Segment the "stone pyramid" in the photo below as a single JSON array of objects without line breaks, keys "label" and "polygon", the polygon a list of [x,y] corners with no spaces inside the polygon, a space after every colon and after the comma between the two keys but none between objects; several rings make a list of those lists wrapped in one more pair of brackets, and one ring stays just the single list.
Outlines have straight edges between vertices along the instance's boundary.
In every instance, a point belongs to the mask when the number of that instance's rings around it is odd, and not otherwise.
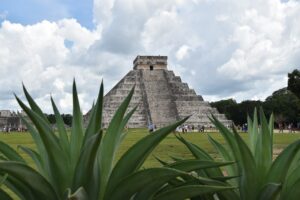
[{"label": "stone pyramid", "polygon": [[[207,116],[212,113],[222,122],[227,125],[231,125],[231,121],[226,119],[226,118],[223,114],[219,114],[217,110],[209,105],[209,103],[203,100],[202,96],[196,94],[194,90],[189,88],[188,84],[181,81],[180,77],[175,75],[174,72],[167,69],[167,56],[137,56],[133,63],[133,69],[126,75],[104,96],[103,124],[106,128],[117,108],[128,94],[132,87],[135,85],[135,91],[129,107],[129,110],[137,105],[139,106],[128,123],[128,127],[134,128],[147,127],[150,123],[154,124],[158,127],[161,127],[175,122],[175,121],[191,115],[186,124],[193,125],[197,128],[198,125],[208,127],[213,126]],[[89,113],[87,113],[88,118]]]}]

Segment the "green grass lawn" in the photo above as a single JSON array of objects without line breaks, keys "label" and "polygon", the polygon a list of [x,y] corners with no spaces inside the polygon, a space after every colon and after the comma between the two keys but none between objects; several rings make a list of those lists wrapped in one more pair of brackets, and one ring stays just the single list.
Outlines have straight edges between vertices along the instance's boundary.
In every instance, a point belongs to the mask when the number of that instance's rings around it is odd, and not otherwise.
[{"label": "green grass lawn", "polygon": [[[187,158],[192,158],[192,156],[182,143],[179,142],[174,135],[175,134],[171,134],[166,138],[165,138],[149,157],[145,163],[144,167],[148,167],[159,166],[159,163],[155,160],[154,155],[166,161],[171,161],[170,156],[180,157]],[[12,133],[8,134],[0,133],[0,140],[7,143],[13,147],[31,164],[33,164],[31,160],[27,155],[17,148],[18,145],[22,145],[35,148],[35,146],[31,138],[30,134],[26,133]],[[220,142],[224,144],[224,141],[219,133],[187,133],[182,136],[192,142],[207,150],[212,156],[217,157],[216,153],[213,148],[208,141],[207,136],[209,134]],[[128,134],[120,148],[118,156],[119,156],[137,141],[147,135],[148,133],[146,129],[130,129]],[[283,148],[292,142],[300,138],[300,133],[293,134],[289,133],[281,134],[275,133],[274,136],[275,154],[278,154],[281,150]],[[246,139],[248,135],[245,133],[241,133],[242,137]]]},{"label": "green grass lawn", "polygon": [[[171,161],[170,156],[186,158],[192,158],[191,154],[182,143],[177,140],[174,134],[170,134],[167,138],[165,138],[149,157],[146,161],[144,167],[155,167],[160,166],[159,162],[154,158],[154,155],[165,161]],[[33,161],[29,157],[29,156],[16,147],[20,145],[35,148],[35,144],[33,142],[29,133],[12,133],[8,134],[0,133],[0,140],[10,145],[18,151],[24,158],[29,164],[33,166]],[[209,153],[214,157],[217,157],[217,155],[213,148],[208,141],[207,136],[208,134],[219,141],[219,142],[224,143],[224,141],[219,133],[187,133],[182,135],[184,138],[198,145]],[[140,139],[144,137],[149,134],[146,129],[130,129],[128,134],[120,148],[118,155],[119,157],[129,148]],[[275,146],[274,151],[276,155],[286,146],[296,140],[300,138],[300,133],[293,134],[289,133],[282,134],[274,133],[274,144]],[[7,192],[15,199],[18,200],[18,198],[10,191]],[[246,133],[241,133],[242,137],[246,140],[247,134]]]}]

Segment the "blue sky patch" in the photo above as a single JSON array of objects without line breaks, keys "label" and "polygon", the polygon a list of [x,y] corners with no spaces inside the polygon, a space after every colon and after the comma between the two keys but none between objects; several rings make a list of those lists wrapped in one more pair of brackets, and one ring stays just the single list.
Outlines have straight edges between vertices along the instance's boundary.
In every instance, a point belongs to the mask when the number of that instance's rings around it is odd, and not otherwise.
[{"label": "blue sky patch", "polygon": [[74,1],[70,0],[5,0],[1,1],[0,8],[0,21],[7,20],[12,21],[10,22],[20,23],[24,25],[34,24],[43,20],[55,21],[59,20],[63,18],[74,18],[82,25],[90,29],[94,29],[93,18],[93,0],[78,0]]}]

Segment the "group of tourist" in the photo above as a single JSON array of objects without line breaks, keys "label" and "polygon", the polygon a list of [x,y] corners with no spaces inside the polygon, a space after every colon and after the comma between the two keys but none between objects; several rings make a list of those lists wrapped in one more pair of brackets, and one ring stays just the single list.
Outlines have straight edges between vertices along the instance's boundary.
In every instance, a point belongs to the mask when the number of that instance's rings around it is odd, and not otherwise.
[{"label": "group of tourist", "polygon": [[[179,133],[196,132],[205,132],[206,128],[204,125],[198,125],[197,127],[193,125],[185,124],[182,125],[177,127],[175,131]],[[151,124],[148,125],[148,129],[149,133],[150,133],[154,132],[157,128],[156,125],[151,123]],[[213,127],[209,127],[210,129]]]},{"label": "group of tourist", "polygon": [[23,128],[18,128],[6,127],[2,127],[4,128],[0,129],[0,131],[4,133],[19,132],[24,132],[28,130]]},{"label": "group of tourist", "polygon": [[279,133],[284,133],[284,130],[288,130],[289,133],[294,133],[297,131],[295,130],[300,130],[300,122],[298,122],[297,125],[294,125],[294,123],[279,123],[278,125]]},{"label": "group of tourist", "polygon": [[195,132],[205,132],[205,128],[206,129],[204,125],[199,125],[196,127],[193,125],[184,124],[184,125],[179,126],[176,128],[176,132],[180,133]]},{"label": "group of tourist", "polygon": [[[205,125],[200,125],[196,126],[188,124],[184,124],[182,125],[177,127],[176,130],[177,133],[197,132],[205,132],[205,130],[213,131],[213,127],[212,126],[208,127],[203,126]],[[295,130],[300,130],[300,121],[296,126],[292,123],[286,124],[280,123],[278,124],[279,132],[279,133],[283,133],[285,131],[283,130],[288,130],[289,133],[294,133],[297,131]],[[244,133],[248,132],[248,125],[247,123],[243,123],[245,124],[235,126],[235,128],[239,131],[246,132]],[[156,129],[156,126],[152,124],[148,127],[150,133]],[[232,129],[233,127],[229,125],[227,125],[228,130],[229,129]]]}]

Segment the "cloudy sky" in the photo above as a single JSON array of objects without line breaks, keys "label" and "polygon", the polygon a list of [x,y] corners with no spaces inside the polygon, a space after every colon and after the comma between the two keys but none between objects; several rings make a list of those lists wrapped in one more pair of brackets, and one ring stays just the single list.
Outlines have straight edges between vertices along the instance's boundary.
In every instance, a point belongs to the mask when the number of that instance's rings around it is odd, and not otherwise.
[{"label": "cloudy sky", "polygon": [[84,112],[88,110],[96,96],[101,79],[104,79],[106,92],[132,68],[132,62],[136,55],[167,55],[169,59],[169,69],[172,70],[207,100],[211,101],[229,98],[234,98],[240,101],[248,99],[259,99],[263,100],[275,90],[287,85],[287,73],[296,68],[300,68],[300,2],[295,0],[162,0],[27,0],[1,0],[0,7],[0,109],[19,109],[13,97],[13,92],[22,96],[21,86],[22,80],[33,96],[46,111],[50,112],[49,96],[52,95],[63,112],[71,112],[71,86],[73,77],[76,78],[82,106]]}]

